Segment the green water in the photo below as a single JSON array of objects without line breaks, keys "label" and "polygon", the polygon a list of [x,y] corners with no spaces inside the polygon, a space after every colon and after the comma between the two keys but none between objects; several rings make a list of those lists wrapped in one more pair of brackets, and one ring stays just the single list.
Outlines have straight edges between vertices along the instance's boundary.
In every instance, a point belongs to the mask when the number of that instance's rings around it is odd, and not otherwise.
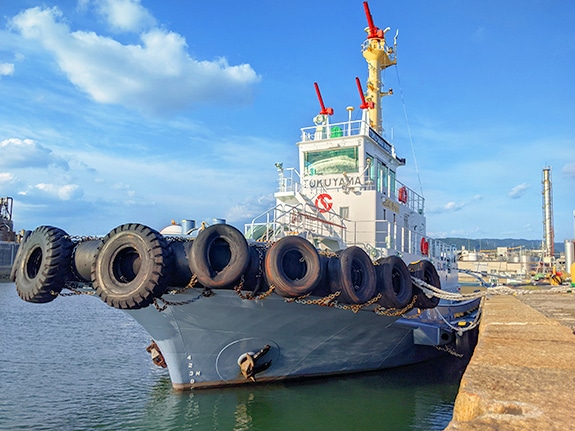
[{"label": "green water", "polygon": [[465,362],[449,357],[434,365],[427,364],[375,373],[310,381],[179,393],[172,390],[167,371],[153,366],[145,349],[151,339],[128,315],[103,304],[98,298],[86,296],[62,297],[48,304],[30,304],[18,299],[13,283],[0,283],[0,346],[2,350],[2,363],[0,367],[0,430],[296,430],[442,430],[450,420],[455,396]]}]

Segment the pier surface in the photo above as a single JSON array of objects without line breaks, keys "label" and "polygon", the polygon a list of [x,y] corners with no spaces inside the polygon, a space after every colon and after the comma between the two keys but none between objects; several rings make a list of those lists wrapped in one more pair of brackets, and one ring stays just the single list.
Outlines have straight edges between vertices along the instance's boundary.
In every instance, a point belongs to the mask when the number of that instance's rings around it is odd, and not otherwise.
[{"label": "pier surface", "polygon": [[462,379],[454,408],[453,419],[445,431],[468,430],[575,430],[575,290],[570,293],[549,293],[537,292],[527,295],[500,295],[488,297],[485,303],[476,349]]}]

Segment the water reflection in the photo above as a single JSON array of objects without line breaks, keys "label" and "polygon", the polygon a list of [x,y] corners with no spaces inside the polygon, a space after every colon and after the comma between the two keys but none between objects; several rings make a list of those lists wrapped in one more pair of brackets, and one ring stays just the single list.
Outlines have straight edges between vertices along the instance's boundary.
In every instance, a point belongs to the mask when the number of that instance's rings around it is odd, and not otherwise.
[{"label": "water reflection", "polygon": [[244,431],[249,430],[292,430],[296,429],[331,430],[369,429],[388,430],[439,430],[444,428],[451,418],[453,403],[466,361],[446,357],[433,365],[427,364],[369,374],[266,385],[207,390],[183,393],[173,392],[168,378],[161,378],[152,389],[150,401],[147,406],[144,420],[147,426],[158,429],[202,430],[207,429]]}]

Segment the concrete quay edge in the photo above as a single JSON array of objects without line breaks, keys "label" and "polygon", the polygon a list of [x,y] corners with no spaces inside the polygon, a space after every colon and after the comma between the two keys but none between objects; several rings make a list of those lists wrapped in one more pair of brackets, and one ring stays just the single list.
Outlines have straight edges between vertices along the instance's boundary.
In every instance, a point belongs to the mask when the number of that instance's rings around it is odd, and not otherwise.
[{"label": "concrete quay edge", "polygon": [[499,295],[486,298],[477,346],[462,378],[454,406],[453,419],[444,431],[502,430],[575,430],[575,334],[573,330],[544,315],[511,295]]}]

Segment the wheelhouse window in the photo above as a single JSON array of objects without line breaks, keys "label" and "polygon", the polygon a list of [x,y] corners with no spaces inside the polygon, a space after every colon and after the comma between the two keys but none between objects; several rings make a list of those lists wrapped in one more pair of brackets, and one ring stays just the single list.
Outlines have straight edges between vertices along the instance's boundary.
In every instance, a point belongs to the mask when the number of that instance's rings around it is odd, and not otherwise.
[{"label": "wheelhouse window", "polygon": [[[366,171],[366,184],[369,184],[371,188],[373,188],[379,192],[387,194],[388,192],[389,176],[390,172],[388,167],[380,160],[366,153],[366,163],[369,165]],[[395,174],[392,172],[393,176]]]},{"label": "wheelhouse window", "polygon": [[395,196],[396,188],[396,175],[394,171],[390,170],[389,172],[390,188],[390,194],[391,196]]},{"label": "wheelhouse window", "polygon": [[372,188],[376,181],[377,177],[377,168],[374,157],[368,154],[366,154],[366,163],[367,167],[366,176],[366,184],[370,186],[370,188]]},{"label": "wheelhouse window", "polygon": [[340,174],[344,172],[349,173],[359,172],[358,153],[358,147],[350,147],[348,148],[341,148],[319,151],[308,152],[304,153],[304,163],[305,173],[309,175],[319,175]]},{"label": "wheelhouse window", "polygon": [[389,170],[387,166],[382,162],[378,160],[377,165],[377,169],[378,173],[377,178],[378,179],[377,184],[377,191],[387,194],[388,192],[388,174]]}]

